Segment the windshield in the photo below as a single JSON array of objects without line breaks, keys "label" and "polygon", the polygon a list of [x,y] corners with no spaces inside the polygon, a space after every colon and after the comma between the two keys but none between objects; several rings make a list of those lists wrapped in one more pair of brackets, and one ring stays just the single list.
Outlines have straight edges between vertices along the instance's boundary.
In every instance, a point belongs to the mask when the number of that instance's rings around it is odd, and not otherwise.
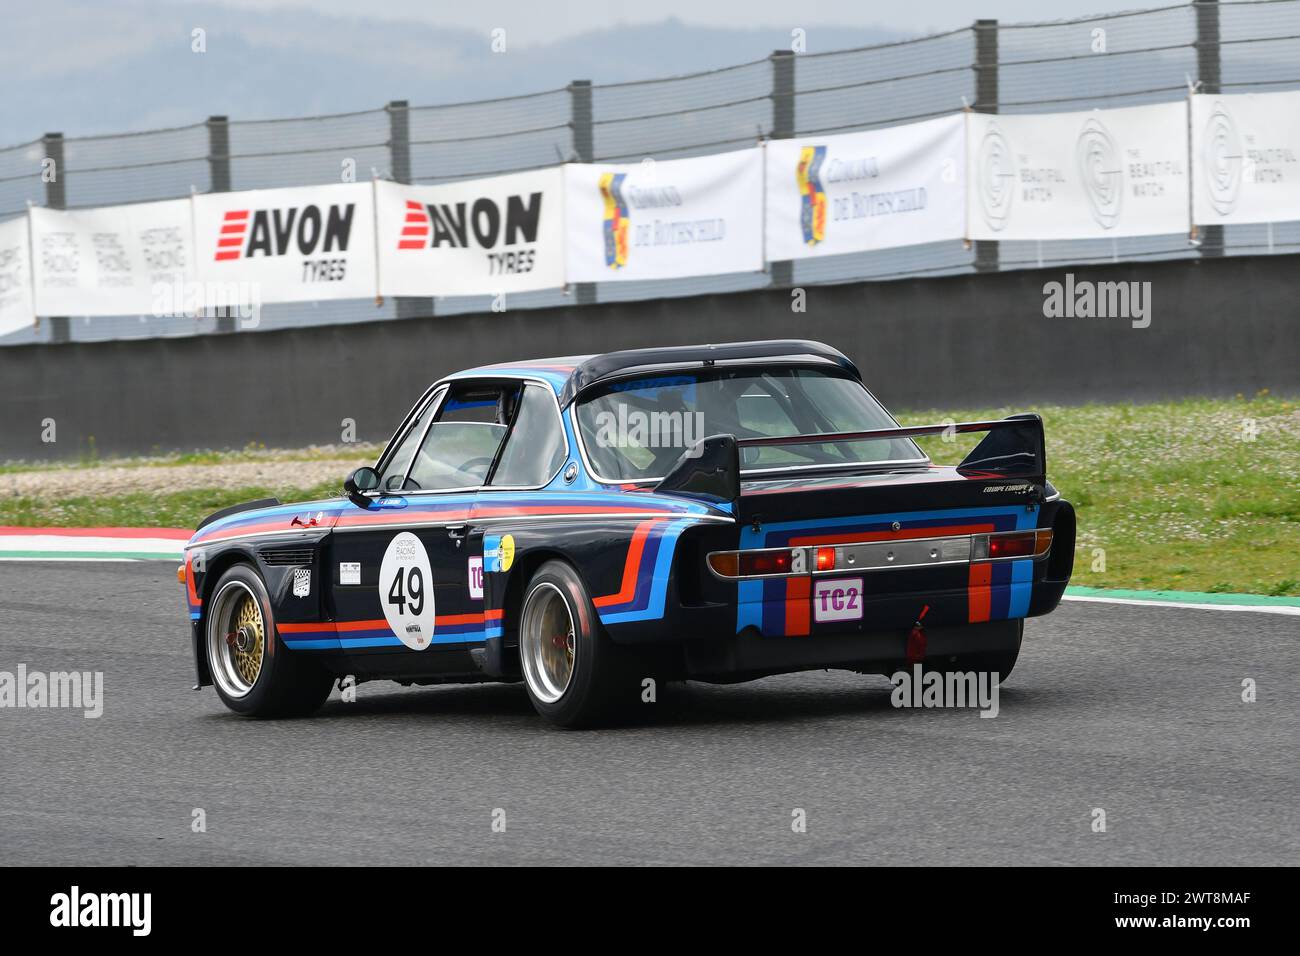
[{"label": "windshield", "polygon": [[[893,428],[898,426],[858,381],[818,369],[801,368],[749,369],[712,369],[618,381],[577,405],[577,417],[585,447],[596,474],[609,481],[657,480],[667,474],[684,450],[706,436],[729,433],[740,439]],[[877,439],[741,449],[741,470],[847,467],[858,464],[926,461],[925,456],[910,439]]]}]

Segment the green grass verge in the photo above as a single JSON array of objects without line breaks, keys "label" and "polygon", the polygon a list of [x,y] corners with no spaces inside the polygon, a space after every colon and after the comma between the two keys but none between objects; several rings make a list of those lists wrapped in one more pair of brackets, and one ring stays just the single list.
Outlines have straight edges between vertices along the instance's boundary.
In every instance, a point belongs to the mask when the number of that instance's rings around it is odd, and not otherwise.
[{"label": "green grass verge", "polygon": [[[1262,394],[1250,399],[1196,400],[1138,405],[1039,406],[914,412],[899,416],[907,425],[992,418],[1034,410],[1045,418],[1049,478],[1077,510],[1079,531],[1073,583],[1081,586],[1294,596],[1300,592],[1300,402]],[[920,443],[936,461],[954,464],[978,437],[961,436],[955,444],[927,438]]]},{"label": "green grass verge", "polygon": [[[1262,394],[1250,399],[1196,400],[1140,405],[1036,406],[990,409],[949,409],[913,412],[898,416],[906,424],[997,418],[1018,411],[1038,411],[1046,422],[1049,478],[1077,508],[1079,524],[1074,584],[1095,587],[1295,596],[1300,594],[1300,402]],[[0,525],[193,527],[211,511],[254,498],[274,495],[287,502],[323,497],[340,491],[336,483],[311,487],[251,487],[44,501],[17,497],[0,498]],[[955,444],[928,438],[921,443],[937,462],[955,463],[976,439],[961,435]],[[244,459],[248,451],[202,456],[203,464]]]}]

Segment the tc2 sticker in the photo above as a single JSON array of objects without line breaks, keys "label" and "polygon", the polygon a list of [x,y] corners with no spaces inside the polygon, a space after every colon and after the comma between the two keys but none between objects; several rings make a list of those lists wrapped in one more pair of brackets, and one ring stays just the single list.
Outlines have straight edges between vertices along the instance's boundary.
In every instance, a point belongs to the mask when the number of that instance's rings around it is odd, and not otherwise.
[{"label": "tc2 sticker", "polygon": [[482,557],[469,557],[468,562],[468,586],[471,599],[482,600],[484,596],[483,561]]},{"label": "tc2 sticker", "polygon": [[863,615],[863,578],[854,578],[850,579],[815,579],[813,598],[813,619],[818,622],[839,621],[861,619]]},{"label": "tc2 sticker", "polygon": [[412,532],[401,532],[390,541],[382,560],[378,585],[380,601],[386,620],[393,632],[406,647],[415,650],[424,650],[432,643],[435,632],[435,610],[433,581],[429,557],[423,543]]},{"label": "tc2 sticker", "polygon": [[488,572],[504,572],[509,570],[513,563],[515,552],[515,543],[512,535],[507,534],[502,536],[488,535],[484,536],[484,570]]}]

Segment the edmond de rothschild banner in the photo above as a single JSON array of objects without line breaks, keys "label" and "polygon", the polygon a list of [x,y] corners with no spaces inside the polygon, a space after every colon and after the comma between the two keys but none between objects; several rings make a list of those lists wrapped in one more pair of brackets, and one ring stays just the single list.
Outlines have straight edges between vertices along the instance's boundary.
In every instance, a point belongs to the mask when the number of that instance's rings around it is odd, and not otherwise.
[{"label": "edmond de rothschild banner", "polygon": [[536,171],[441,185],[413,186],[381,181],[375,183],[378,247],[379,292],[384,295],[415,296],[492,295],[564,286],[564,237],[563,172],[558,168]]},{"label": "edmond de rothschild banner", "polygon": [[841,254],[963,238],[965,227],[965,190],[964,121],[961,113],[919,123],[842,135],[771,141],[766,144],[766,257],[770,261]]},{"label": "edmond de rothschild banner", "polygon": [[762,230],[762,150],[756,148],[696,158],[623,164],[572,164],[564,166],[566,251],[566,274],[569,282],[595,282],[671,278],[758,271],[763,267]]}]

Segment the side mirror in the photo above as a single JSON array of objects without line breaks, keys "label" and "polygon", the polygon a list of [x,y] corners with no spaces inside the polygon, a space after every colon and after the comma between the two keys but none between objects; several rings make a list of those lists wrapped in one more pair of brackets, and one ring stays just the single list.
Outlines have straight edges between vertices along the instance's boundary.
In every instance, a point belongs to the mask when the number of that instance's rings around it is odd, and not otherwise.
[{"label": "side mirror", "polygon": [[368,466],[364,466],[351,472],[344,481],[344,490],[350,500],[358,506],[368,508],[372,503],[371,499],[365,496],[365,492],[373,491],[380,486],[380,477],[374,469]]}]

